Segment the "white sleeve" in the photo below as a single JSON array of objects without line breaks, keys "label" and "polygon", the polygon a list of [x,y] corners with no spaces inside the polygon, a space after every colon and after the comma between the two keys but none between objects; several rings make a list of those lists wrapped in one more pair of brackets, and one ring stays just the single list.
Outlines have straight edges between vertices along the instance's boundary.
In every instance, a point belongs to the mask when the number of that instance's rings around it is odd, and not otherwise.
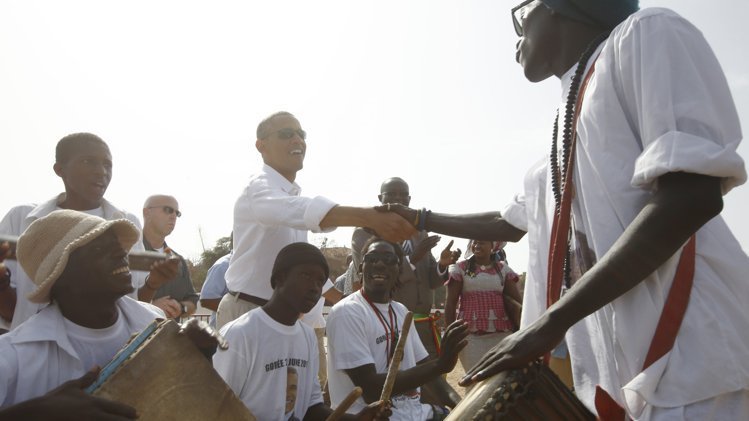
[{"label": "white sleeve", "polygon": [[247,195],[243,195],[237,203],[235,210],[235,217],[239,213],[253,216],[253,220],[264,226],[284,226],[300,230],[310,230],[314,232],[323,232],[319,225],[322,220],[333,207],[338,204],[320,195],[312,198],[290,195],[277,188],[272,188],[265,180],[259,179],[252,182],[247,191]]},{"label": "white sleeve", "polygon": [[618,67],[614,83],[620,88],[625,107],[642,143],[643,151],[636,161],[631,183],[635,187],[652,189],[657,178],[669,172],[688,172],[722,178],[722,189],[724,193],[747,180],[742,158],[735,151],[742,137],[737,112],[725,77],[718,61],[700,31],[689,22],[672,12],[643,15],[612,37],[612,46],[618,55],[614,64]]},{"label": "white sleeve", "polygon": [[501,213],[503,219],[515,227],[526,232],[528,231],[528,225],[525,201],[525,196],[522,194],[516,194],[514,197],[512,202],[505,206]]},{"label": "white sleeve", "polygon": [[343,305],[332,310],[327,321],[327,334],[332,346],[328,349],[331,351],[330,360],[333,364],[335,369],[342,370],[354,368],[369,364],[376,364],[368,345],[369,339],[366,330],[366,322],[361,315],[351,311],[354,307],[347,303]]}]

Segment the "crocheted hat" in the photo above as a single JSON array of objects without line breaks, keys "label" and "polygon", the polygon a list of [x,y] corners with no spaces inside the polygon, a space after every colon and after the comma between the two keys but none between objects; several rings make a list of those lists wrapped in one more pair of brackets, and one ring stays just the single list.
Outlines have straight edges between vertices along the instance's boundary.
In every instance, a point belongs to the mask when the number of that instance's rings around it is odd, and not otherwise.
[{"label": "crocheted hat", "polygon": [[609,29],[613,28],[639,9],[639,0],[540,0],[551,9],[565,16],[578,21]]},{"label": "crocheted hat", "polygon": [[280,250],[276,258],[272,269],[271,280],[271,285],[275,290],[275,280],[277,275],[297,265],[304,264],[319,264],[324,270],[327,279],[329,276],[329,268],[326,259],[320,250],[316,247],[308,243],[300,242],[287,245]]},{"label": "crocheted hat", "polygon": [[112,228],[123,248],[127,251],[138,241],[140,234],[135,225],[126,219],[108,221],[96,216],[72,210],[57,210],[33,222],[19,238],[17,246],[17,258],[19,263],[28,276],[38,287],[26,297],[32,302],[39,303],[45,303],[50,301],[50,291],[54,283],[66,267],[70,254],[75,250],[87,244],[108,230]]}]

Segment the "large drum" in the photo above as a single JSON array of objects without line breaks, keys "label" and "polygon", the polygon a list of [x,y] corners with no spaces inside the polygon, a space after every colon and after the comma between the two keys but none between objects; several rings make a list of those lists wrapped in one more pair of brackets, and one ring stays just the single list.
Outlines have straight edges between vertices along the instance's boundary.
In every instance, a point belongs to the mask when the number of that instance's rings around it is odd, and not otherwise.
[{"label": "large drum", "polygon": [[487,379],[476,385],[448,416],[447,420],[525,420],[529,421],[568,420],[595,420],[595,416],[585,407],[548,367],[539,362],[534,362],[530,366],[520,369],[504,372]]},{"label": "large drum", "polygon": [[178,334],[179,326],[172,320],[154,322],[138,335],[132,338],[102,370],[98,379],[86,390],[93,395],[128,404],[137,409],[140,421],[149,420],[227,420],[255,420],[255,418],[215,371],[209,362],[186,336]]}]

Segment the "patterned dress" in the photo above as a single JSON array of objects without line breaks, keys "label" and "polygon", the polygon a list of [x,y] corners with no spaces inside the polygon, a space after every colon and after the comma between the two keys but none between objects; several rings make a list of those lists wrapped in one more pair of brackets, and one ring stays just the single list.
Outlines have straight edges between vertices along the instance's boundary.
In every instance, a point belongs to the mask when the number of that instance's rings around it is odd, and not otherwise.
[{"label": "patterned dress", "polygon": [[449,267],[449,278],[446,284],[453,282],[462,282],[462,289],[457,310],[457,318],[465,320],[469,325],[469,331],[474,334],[492,333],[512,330],[513,326],[506,314],[504,307],[503,294],[504,284],[509,281],[517,282],[519,278],[504,262],[495,262],[485,266],[474,263],[472,271],[468,272],[469,260],[463,260]]}]

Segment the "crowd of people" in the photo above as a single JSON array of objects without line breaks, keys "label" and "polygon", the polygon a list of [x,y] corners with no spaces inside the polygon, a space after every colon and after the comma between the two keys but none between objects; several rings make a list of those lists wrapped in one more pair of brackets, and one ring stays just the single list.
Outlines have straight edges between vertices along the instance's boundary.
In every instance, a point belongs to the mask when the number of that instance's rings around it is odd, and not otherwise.
[{"label": "crowd of people", "polygon": [[[558,76],[563,94],[551,137],[551,153],[528,171],[522,191],[503,211],[456,215],[410,208],[410,190],[405,180],[385,173],[376,207],[345,206],[321,196],[305,197],[295,179],[305,160],[307,135],[297,117],[286,111],[273,113],[257,125],[255,148],[264,161],[234,204],[232,253],[212,267],[202,294],[195,292],[185,262],[166,242],[181,214],[176,197],[154,193],[143,202],[142,221],[103,198],[112,177],[113,158],[105,141],[91,133],[65,135],[56,147],[54,172],[63,182],[64,192],[43,202],[13,207],[0,222],[0,234],[19,236],[15,261],[6,242],[0,245],[0,316],[9,331],[0,336],[0,419],[131,419],[138,416],[134,408],[82,392],[130,337],[155,319],[180,319],[194,314],[198,300],[215,312],[215,328],[190,321],[182,330],[211,361],[216,372],[259,420],[326,419],[356,386],[363,391],[342,419],[440,420],[461,401],[459,394],[443,379],[460,361],[467,371],[459,384],[468,387],[497,373],[521,367],[561,350],[568,358],[576,396],[601,419],[749,419],[749,312],[743,300],[749,297],[749,259],[720,216],[723,195],[746,181],[745,165],[735,149],[742,138],[737,115],[722,69],[699,31],[673,11],[656,8],[639,10],[637,0],[526,0],[511,10],[518,41],[516,58],[531,83]],[[354,227],[350,267],[335,289],[324,255],[306,242],[308,232],[324,232],[343,226]],[[522,298],[500,245],[528,236],[530,259]],[[389,400],[380,399],[408,310],[414,316]],[[142,271],[129,268],[129,251],[159,251],[169,256]],[[446,328],[440,332],[431,313],[435,288],[447,285]],[[433,233],[471,239],[465,257],[450,244],[435,257],[432,251],[441,238]],[[334,304],[326,320],[321,314],[325,300]]]}]

